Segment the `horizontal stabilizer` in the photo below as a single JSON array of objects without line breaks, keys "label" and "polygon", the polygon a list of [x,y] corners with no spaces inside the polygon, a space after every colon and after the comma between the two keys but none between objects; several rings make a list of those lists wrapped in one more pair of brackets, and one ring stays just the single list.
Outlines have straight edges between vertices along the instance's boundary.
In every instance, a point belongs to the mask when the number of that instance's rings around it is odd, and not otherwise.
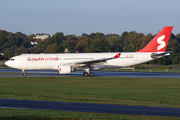
[{"label": "horizontal stabilizer", "polygon": [[151,58],[155,59],[161,57],[167,56],[171,54],[172,52],[173,51],[168,51],[163,53],[157,54],[159,53],[153,53],[151,54]]}]

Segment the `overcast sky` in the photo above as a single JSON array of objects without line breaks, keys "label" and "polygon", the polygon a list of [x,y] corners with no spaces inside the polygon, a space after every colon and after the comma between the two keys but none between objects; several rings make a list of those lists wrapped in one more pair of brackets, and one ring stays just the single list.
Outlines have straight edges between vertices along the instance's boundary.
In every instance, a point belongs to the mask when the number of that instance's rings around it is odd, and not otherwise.
[{"label": "overcast sky", "polygon": [[180,0],[0,0],[0,29],[15,33],[19,31],[27,35],[31,33],[39,32],[53,34],[57,32],[63,32],[65,35],[74,34],[77,36],[85,33],[89,34],[99,32],[106,34],[115,33],[121,35],[125,31],[135,31],[139,33],[144,33],[145,35],[149,33],[155,34],[165,26],[174,26],[173,32],[176,36],[176,34],[180,33]]}]

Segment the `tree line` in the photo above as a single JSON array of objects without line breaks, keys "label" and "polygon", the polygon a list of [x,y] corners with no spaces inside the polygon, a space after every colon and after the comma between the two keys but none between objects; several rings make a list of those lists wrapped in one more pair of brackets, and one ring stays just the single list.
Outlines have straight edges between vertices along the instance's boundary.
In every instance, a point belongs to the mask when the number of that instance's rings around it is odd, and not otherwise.
[{"label": "tree line", "polygon": [[[88,34],[84,33],[80,36],[70,35],[66,35],[65,36],[63,32],[58,32],[48,39],[46,39],[42,41],[39,39],[33,39],[33,35],[28,36],[20,32],[14,33],[8,32],[4,30],[0,30],[0,53],[2,53],[5,48],[4,55],[0,55],[0,59],[8,59],[13,56],[15,55],[19,55],[22,53],[31,53],[35,54],[40,53],[63,53],[66,48],[68,48],[70,53],[81,52],[85,53],[94,52],[133,52],[137,51],[141,49],[150,42],[151,39],[155,36],[150,33],[146,35],[142,33],[138,33],[134,31],[129,32],[125,31],[121,35],[117,34],[108,34],[106,35],[102,33],[92,33],[88,35]],[[173,51],[173,52],[170,56],[159,59],[149,62],[151,64],[161,64],[165,65],[172,64],[179,64],[180,66],[180,52],[179,48],[180,44],[180,34],[175,35],[172,33],[170,37],[170,38],[166,51]],[[33,46],[29,43],[32,42],[38,42],[38,46]]]}]

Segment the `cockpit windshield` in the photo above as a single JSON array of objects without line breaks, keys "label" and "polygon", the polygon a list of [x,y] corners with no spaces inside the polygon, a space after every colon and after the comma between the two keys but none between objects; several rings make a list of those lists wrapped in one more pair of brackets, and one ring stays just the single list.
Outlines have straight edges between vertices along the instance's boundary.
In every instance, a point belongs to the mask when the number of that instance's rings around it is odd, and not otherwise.
[{"label": "cockpit windshield", "polygon": [[8,60],[13,61],[15,60],[11,58],[11,59]]}]

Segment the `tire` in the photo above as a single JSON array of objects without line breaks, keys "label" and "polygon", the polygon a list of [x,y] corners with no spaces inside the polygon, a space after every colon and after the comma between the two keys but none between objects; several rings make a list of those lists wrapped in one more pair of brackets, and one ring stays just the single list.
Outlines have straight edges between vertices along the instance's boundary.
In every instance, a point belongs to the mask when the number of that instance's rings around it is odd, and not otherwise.
[{"label": "tire", "polygon": [[94,76],[94,73],[92,72],[91,71],[89,75],[92,77]]},{"label": "tire", "polygon": [[89,75],[87,74],[89,73],[85,72],[82,74],[86,77]]},{"label": "tire", "polygon": [[24,73],[23,72],[23,76],[26,76],[28,74]]}]

